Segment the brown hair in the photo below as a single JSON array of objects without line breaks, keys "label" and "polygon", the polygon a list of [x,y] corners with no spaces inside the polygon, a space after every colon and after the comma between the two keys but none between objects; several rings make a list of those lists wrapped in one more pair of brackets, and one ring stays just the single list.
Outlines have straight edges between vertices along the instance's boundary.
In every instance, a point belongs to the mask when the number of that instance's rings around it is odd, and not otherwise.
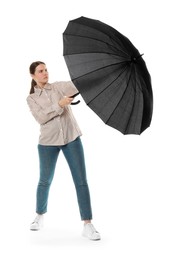
[{"label": "brown hair", "polygon": [[[45,66],[45,63],[40,61],[35,61],[37,62],[33,62],[30,66],[29,68],[30,74],[34,74],[37,66],[41,64],[44,64]],[[37,84],[34,79],[32,79],[31,84],[30,94],[34,93],[34,86],[38,85]]]}]

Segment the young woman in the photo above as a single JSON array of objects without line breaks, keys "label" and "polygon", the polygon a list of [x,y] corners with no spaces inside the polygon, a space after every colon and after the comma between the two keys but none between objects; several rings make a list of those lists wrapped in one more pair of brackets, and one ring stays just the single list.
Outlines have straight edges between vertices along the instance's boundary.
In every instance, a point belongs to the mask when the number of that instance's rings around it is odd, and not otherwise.
[{"label": "young woman", "polygon": [[85,163],[82,143],[80,138],[81,132],[75,119],[72,113],[70,105],[73,100],[72,96],[78,92],[74,85],[71,81],[63,82],[48,83],[49,77],[45,62],[35,61],[30,66],[30,74],[32,78],[30,94],[27,98],[27,102],[34,117],[40,125],[40,134],[38,148],[40,167],[40,174],[37,191],[36,211],[37,215],[30,227],[31,230],[39,230],[43,224],[43,216],[47,211],[48,198],[50,186],[52,182],[59,153],[62,151],[66,159],[70,169],[76,190],[81,219],[84,221],[84,225],[82,235],[92,240],[100,240],[100,235],[96,230],[91,222],[92,218],[92,212],[90,200],[90,195],[86,175]]}]

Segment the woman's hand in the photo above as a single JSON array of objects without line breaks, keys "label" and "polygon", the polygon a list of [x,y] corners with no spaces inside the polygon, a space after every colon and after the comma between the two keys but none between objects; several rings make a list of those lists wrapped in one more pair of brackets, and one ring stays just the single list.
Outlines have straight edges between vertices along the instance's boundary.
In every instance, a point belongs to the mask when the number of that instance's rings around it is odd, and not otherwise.
[{"label": "woman's hand", "polygon": [[65,106],[70,105],[74,98],[69,97],[65,96],[65,97],[61,99],[58,103],[60,106],[60,107],[64,108]]}]

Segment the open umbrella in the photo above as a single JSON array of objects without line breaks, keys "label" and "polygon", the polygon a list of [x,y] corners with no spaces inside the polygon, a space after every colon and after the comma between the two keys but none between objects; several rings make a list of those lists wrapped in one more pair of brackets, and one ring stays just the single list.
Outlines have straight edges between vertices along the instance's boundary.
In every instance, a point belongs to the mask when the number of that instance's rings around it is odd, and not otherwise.
[{"label": "open umbrella", "polygon": [[88,106],[108,125],[115,128],[124,134],[141,134],[150,125],[152,116],[153,104],[153,99],[150,75],[142,56],[129,39],[113,28],[97,20],[90,19],[85,17],[81,17],[69,22],[66,29],[63,34],[64,49],[63,54],[72,80]]}]

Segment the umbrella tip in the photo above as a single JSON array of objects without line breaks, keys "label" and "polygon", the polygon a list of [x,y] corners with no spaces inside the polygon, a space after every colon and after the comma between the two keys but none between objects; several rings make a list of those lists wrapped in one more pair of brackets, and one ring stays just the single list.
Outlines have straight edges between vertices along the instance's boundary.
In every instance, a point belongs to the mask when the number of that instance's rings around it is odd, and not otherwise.
[{"label": "umbrella tip", "polygon": [[136,61],[144,55],[145,54],[141,54],[135,57],[133,55],[131,58],[131,62],[136,63]]}]

